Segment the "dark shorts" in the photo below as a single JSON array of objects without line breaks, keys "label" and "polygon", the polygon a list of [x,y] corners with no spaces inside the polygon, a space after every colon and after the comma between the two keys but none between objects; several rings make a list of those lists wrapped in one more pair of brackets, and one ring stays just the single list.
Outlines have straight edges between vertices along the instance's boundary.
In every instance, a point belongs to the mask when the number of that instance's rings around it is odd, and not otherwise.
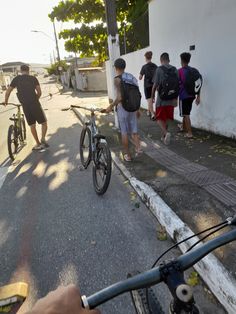
[{"label": "dark shorts", "polygon": [[173,120],[174,118],[174,106],[159,106],[161,107],[157,107],[156,112],[156,118],[157,120],[161,120],[165,122],[168,120]]},{"label": "dark shorts", "polygon": [[23,109],[27,122],[29,126],[36,124],[37,121],[40,124],[42,124],[46,122],[47,120],[44,112],[39,102],[34,102],[36,103],[24,104],[23,105]]},{"label": "dark shorts", "polygon": [[151,98],[152,90],[152,86],[148,87],[145,87],[144,89],[145,97],[146,99],[150,99]]},{"label": "dark shorts", "polygon": [[189,116],[191,112],[192,108],[192,104],[195,98],[190,97],[192,98],[187,98],[179,101],[179,107],[180,115],[181,117],[185,116]]}]

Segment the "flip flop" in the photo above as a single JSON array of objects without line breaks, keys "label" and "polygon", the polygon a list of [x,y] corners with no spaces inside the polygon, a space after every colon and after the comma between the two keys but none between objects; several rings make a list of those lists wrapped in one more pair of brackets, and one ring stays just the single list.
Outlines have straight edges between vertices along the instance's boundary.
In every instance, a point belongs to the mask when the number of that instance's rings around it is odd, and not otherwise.
[{"label": "flip flop", "polygon": [[132,160],[131,158],[128,154],[124,154],[123,157],[124,161],[129,162],[133,161]]}]

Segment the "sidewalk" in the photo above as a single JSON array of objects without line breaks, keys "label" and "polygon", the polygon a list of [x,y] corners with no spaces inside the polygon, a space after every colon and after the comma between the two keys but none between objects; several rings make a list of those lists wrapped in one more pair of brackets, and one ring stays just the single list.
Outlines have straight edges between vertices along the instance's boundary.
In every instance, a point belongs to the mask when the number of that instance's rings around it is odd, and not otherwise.
[{"label": "sidewalk", "polygon": [[[98,127],[102,134],[106,135],[110,147],[125,173],[129,176],[145,183],[153,189],[149,195],[153,196],[153,190],[160,196],[159,204],[166,202],[163,206],[173,211],[180,219],[184,223],[195,233],[222,221],[226,218],[235,214],[236,210],[236,142],[232,140],[203,131],[194,129],[194,139],[185,139],[182,133],[177,133],[177,123],[173,122],[170,128],[172,135],[171,144],[167,147],[160,142],[160,131],[156,123],[147,118],[145,111],[143,111],[139,123],[140,136],[144,153],[129,163],[123,161],[122,154],[122,149],[119,132],[114,127],[114,115],[97,115]],[[229,272],[230,276],[219,266],[219,271],[226,282],[232,282],[234,289],[236,269],[235,260],[236,242],[215,251],[215,255]],[[92,103],[103,108],[107,106],[107,98],[95,98]],[[217,261],[210,265],[203,265],[208,268],[204,270],[203,274],[211,276],[211,266],[217,270]],[[227,287],[220,287],[227,300],[234,297],[227,294]],[[177,218],[166,217],[163,219],[171,224]],[[91,100],[87,103],[84,97],[80,102],[89,107]],[[142,189],[142,184],[138,183],[138,189]],[[85,111],[80,110],[80,114],[85,115]],[[178,235],[174,234],[177,229],[173,233],[174,237],[178,239]],[[230,302],[235,305],[235,298]],[[219,277],[220,284],[224,285]],[[161,214],[163,209],[158,209]],[[143,189],[147,189],[146,184]],[[146,202],[153,203],[150,200]]]}]

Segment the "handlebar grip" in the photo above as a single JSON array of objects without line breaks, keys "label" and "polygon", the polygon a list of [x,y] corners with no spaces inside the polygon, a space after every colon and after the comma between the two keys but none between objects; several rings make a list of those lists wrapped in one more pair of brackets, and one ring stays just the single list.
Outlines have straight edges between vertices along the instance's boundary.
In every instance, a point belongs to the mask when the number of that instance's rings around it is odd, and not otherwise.
[{"label": "handlebar grip", "polygon": [[85,308],[89,309],[93,309],[100,305],[117,296],[124,293],[129,291],[143,288],[157,284],[162,281],[160,272],[159,267],[152,269],[145,272],[132,277],[114,284],[88,297],[83,296],[82,301]]}]

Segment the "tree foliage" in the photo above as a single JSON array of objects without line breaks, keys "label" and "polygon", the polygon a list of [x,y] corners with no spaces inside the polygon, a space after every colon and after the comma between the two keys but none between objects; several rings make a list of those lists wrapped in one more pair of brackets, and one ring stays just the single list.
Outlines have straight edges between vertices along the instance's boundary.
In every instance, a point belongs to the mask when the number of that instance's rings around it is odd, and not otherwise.
[{"label": "tree foliage", "polygon": [[68,66],[65,61],[59,61],[61,62],[56,62],[50,66],[50,67],[45,70],[47,70],[49,75],[56,74],[54,75],[59,75],[59,67],[63,68],[62,69],[62,71],[66,71],[68,68]]},{"label": "tree foliage", "polygon": [[[108,52],[107,47],[107,34],[105,10],[104,0],[66,0],[60,1],[56,8],[55,6],[49,16],[52,20],[56,19],[63,22],[72,21],[77,24],[75,28],[71,29],[65,29],[58,35],[65,40],[65,47],[68,52],[74,52],[79,53],[81,57],[88,57],[96,55],[98,58],[98,62],[101,63],[107,59]],[[118,25],[121,38],[126,37],[126,46],[131,50],[139,49],[140,47],[138,36],[140,36],[140,32],[136,30],[136,26],[140,24],[138,20],[147,12],[148,4],[148,0],[116,0]]]}]

